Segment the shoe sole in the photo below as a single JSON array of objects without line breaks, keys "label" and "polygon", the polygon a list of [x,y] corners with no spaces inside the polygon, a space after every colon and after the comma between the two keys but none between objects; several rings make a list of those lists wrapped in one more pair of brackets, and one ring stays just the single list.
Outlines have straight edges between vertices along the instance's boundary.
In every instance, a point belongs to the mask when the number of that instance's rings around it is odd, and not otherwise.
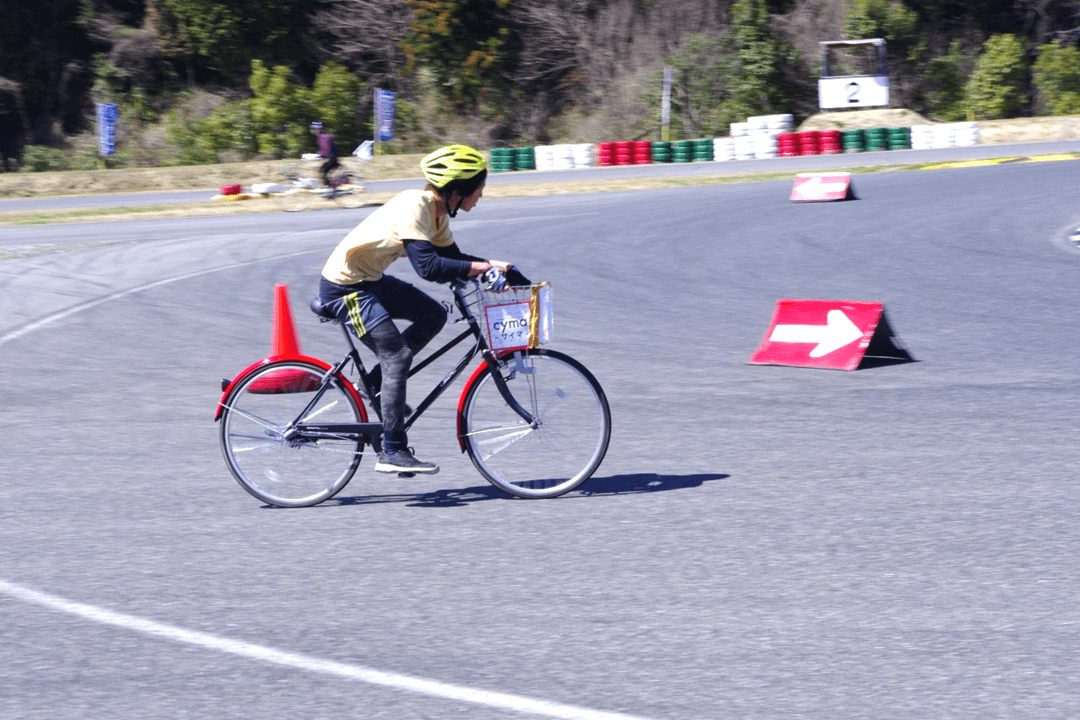
[{"label": "shoe sole", "polygon": [[403,475],[422,474],[436,474],[440,471],[437,465],[432,469],[424,469],[412,467],[406,467],[383,463],[376,463],[373,469],[377,472],[386,473],[398,473]]}]

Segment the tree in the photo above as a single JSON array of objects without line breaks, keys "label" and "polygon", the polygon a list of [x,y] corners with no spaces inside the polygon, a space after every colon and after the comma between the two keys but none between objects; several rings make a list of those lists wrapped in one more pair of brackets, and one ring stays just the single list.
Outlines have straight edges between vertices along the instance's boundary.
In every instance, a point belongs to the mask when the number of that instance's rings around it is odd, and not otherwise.
[{"label": "tree", "polygon": [[513,0],[405,0],[414,14],[409,35],[402,44],[407,60],[405,70],[408,74],[421,66],[432,74],[435,81],[435,92],[461,109],[474,109],[484,101],[499,97],[505,90],[499,67],[510,32],[505,23],[505,11]]},{"label": "tree", "polygon": [[960,41],[952,41],[946,54],[932,58],[925,63],[926,97],[931,111],[934,116],[942,119],[954,121],[964,119],[966,111],[964,104],[964,89],[967,76],[965,69],[969,62],[969,58],[962,50]]},{"label": "tree", "polygon": [[148,0],[146,22],[165,50],[189,67],[196,66],[210,70],[226,80],[236,80],[250,69],[252,59],[260,58],[305,67],[309,62],[304,46],[304,38],[309,25],[308,14],[317,6],[313,3],[303,3],[292,0],[232,0],[226,3],[215,0]]},{"label": "tree", "polygon": [[1040,46],[1040,53],[1033,67],[1033,82],[1043,97],[1052,114],[1058,115],[1069,114],[1080,114],[1080,51],[1075,47],[1067,46],[1059,39],[1053,43]]},{"label": "tree", "polygon": [[396,91],[406,90],[401,73],[407,61],[402,42],[410,32],[413,15],[405,0],[329,0],[327,6],[313,16],[312,25],[321,40],[325,53],[368,81],[370,85]]},{"label": "tree", "polygon": [[[730,25],[727,30],[712,36],[697,33],[688,35],[677,53],[667,61],[673,73],[671,124],[674,136],[694,137],[727,134],[731,123],[744,120],[751,115],[790,112],[794,94],[790,78],[801,74],[802,59],[790,44],[771,30],[768,8],[764,0],[740,0],[732,8]],[[659,109],[659,76],[646,100],[651,107]]]},{"label": "tree", "polygon": [[919,14],[898,0],[852,0],[843,25],[843,38],[853,40],[860,39],[883,38],[887,43],[886,64],[891,78],[897,78],[891,84],[891,93],[901,106],[907,106],[920,94],[922,69],[925,51],[925,39],[919,31]]},{"label": "tree", "polygon": [[984,44],[983,51],[976,62],[974,72],[965,87],[965,104],[969,113],[979,120],[1012,117],[1019,113],[1024,103],[1026,92],[1025,83],[1028,76],[1028,65],[1024,44],[1013,34],[994,34]]},{"label": "tree", "polygon": [[766,0],[739,0],[731,8],[731,25],[728,31],[731,44],[738,58],[738,67],[728,81],[730,100],[725,104],[729,112],[746,115],[788,111],[791,100],[790,86],[784,81],[785,71],[802,66],[802,60],[790,43],[770,29],[771,18]]}]

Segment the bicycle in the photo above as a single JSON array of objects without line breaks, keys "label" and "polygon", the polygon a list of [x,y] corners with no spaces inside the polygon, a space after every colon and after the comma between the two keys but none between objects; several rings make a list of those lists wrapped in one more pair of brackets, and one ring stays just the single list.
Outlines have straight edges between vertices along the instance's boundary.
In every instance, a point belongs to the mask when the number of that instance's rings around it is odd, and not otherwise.
[{"label": "bicycle", "polygon": [[286,179],[286,183],[280,183],[271,196],[282,210],[289,212],[299,211],[307,208],[316,197],[321,197],[334,202],[343,208],[354,209],[363,205],[365,188],[360,183],[362,179],[359,174],[349,171],[344,165],[329,174],[330,186],[324,186],[320,180],[314,177],[306,177],[301,174],[308,167],[295,163],[288,163],[282,166],[282,173]]},{"label": "bicycle", "polygon": [[[450,315],[455,308],[468,327],[409,371],[410,378],[466,340],[472,340],[465,353],[408,416],[404,424],[407,431],[479,354],[482,361],[466,382],[459,399],[455,426],[460,446],[486,481],[510,495],[522,498],[552,498],[568,492],[583,484],[600,466],[610,441],[611,417],[608,402],[598,381],[583,364],[560,352],[538,346],[551,338],[551,285],[544,283],[493,293],[472,279],[453,283],[454,307],[444,302]],[[381,420],[377,394],[348,327],[340,325],[349,347],[342,359],[333,364],[306,355],[268,357],[251,365],[223,387],[215,418],[219,421],[222,452],[233,476],[248,493],[272,506],[309,507],[332,498],[347,485],[361,462],[366,446],[381,449],[382,422],[369,419],[367,404]],[[339,322],[315,297],[310,306],[321,322]]]}]

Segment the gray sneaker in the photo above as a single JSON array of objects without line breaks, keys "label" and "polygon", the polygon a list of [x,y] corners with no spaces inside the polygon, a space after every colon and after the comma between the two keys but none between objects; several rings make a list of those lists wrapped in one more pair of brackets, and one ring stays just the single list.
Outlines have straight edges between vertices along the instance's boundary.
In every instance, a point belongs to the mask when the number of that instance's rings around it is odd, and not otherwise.
[{"label": "gray sneaker", "polygon": [[410,449],[393,452],[380,452],[374,468],[376,472],[391,473],[414,474],[416,473],[434,474],[439,472],[439,466],[421,461],[414,457]]}]

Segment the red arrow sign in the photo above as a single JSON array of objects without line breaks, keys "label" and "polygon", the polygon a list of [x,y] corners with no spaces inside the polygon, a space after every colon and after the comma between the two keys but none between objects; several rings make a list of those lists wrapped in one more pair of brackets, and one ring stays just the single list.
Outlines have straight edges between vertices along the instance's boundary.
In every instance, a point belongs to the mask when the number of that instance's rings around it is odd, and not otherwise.
[{"label": "red arrow sign", "polygon": [[854,196],[851,192],[851,174],[847,172],[834,172],[830,173],[812,173],[798,174],[794,182],[790,200],[798,202],[810,202],[844,200]]},{"label": "red arrow sign", "polygon": [[[758,348],[750,359],[750,364],[766,364],[854,370],[858,367],[883,317],[883,304],[873,302],[852,302],[784,299],[778,301],[771,324]],[[910,359],[909,355],[895,346],[890,336],[887,345]],[[881,344],[887,344],[883,337]]]}]

